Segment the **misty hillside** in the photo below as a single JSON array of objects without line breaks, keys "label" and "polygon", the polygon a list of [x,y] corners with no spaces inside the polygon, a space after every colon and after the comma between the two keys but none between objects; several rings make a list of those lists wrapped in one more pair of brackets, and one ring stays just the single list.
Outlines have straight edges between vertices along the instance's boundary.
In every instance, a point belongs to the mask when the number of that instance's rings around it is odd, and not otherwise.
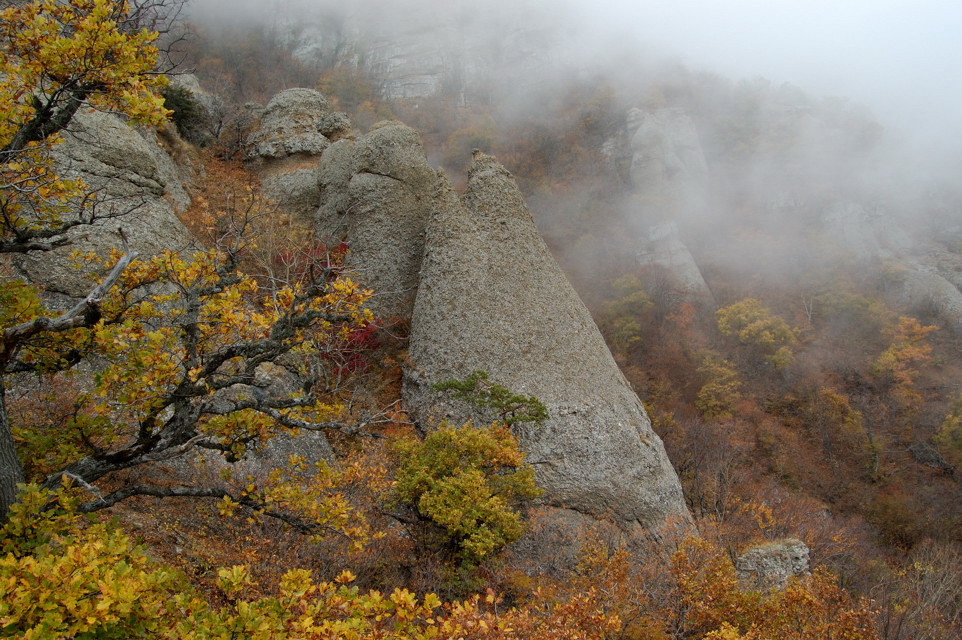
[{"label": "misty hillside", "polygon": [[[744,15],[738,2],[725,15],[694,1],[679,24],[669,11],[617,2],[604,10],[576,2],[272,2],[71,0],[57,4],[13,3],[3,17],[5,116],[2,155],[0,474],[0,637],[501,638],[950,638],[962,634],[962,159],[950,88],[909,100],[908,93],[937,85],[924,57],[897,99],[867,75],[846,95],[836,82],[878,43],[858,30],[846,32],[850,58],[838,57],[827,35],[809,73],[792,76],[791,34],[747,68],[735,44],[715,39]],[[782,18],[805,31],[808,13],[786,9],[770,18],[769,42]],[[824,35],[859,17],[826,7]],[[834,65],[836,84],[817,78]],[[883,2],[879,15],[902,15]]]}]

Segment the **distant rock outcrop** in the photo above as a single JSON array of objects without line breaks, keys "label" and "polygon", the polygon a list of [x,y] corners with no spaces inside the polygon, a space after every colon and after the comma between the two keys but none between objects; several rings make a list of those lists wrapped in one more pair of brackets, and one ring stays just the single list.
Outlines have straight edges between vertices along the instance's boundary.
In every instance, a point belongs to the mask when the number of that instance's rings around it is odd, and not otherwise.
[{"label": "distant rock outcrop", "polygon": [[840,249],[857,262],[872,261],[891,258],[908,250],[911,245],[910,239],[905,232],[887,211],[879,206],[868,206],[859,202],[847,200],[832,203],[825,208],[821,216],[823,232],[829,242],[836,243]]},{"label": "distant rock outcrop", "polygon": [[636,190],[646,196],[665,203],[676,216],[696,215],[705,205],[705,193],[708,171],[705,159],[694,123],[682,109],[674,108],[661,109],[655,112],[647,112],[636,108],[628,112],[627,123],[632,153],[630,172],[632,184]]},{"label": "distant rock outcrop", "polygon": [[[465,377],[475,370],[486,370],[494,381],[517,392],[536,396],[547,405],[551,418],[542,425],[519,428],[522,447],[535,469],[547,503],[597,517],[613,519],[625,525],[656,529],[671,519],[689,520],[678,480],[640,402],[618,369],[590,315],[549,252],[511,175],[491,157],[479,153],[472,164],[466,193],[460,202],[445,179],[438,183],[433,216],[426,235],[425,252],[413,317],[409,354],[411,363],[405,386],[406,401],[422,417],[445,402],[430,387],[440,380]],[[481,417],[466,407],[444,406],[450,419],[458,421]]]},{"label": "distant rock outcrop", "polygon": [[697,264],[680,237],[679,226],[696,220],[704,210],[708,170],[693,122],[681,109],[663,109],[653,113],[633,108],[626,116],[631,156],[629,173],[638,206],[635,216],[643,233],[637,242],[636,255],[639,266],[656,266],[664,268],[674,279],[678,297],[696,302],[712,304],[712,296]]},{"label": "distant rock outcrop", "polygon": [[882,264],[887,282],[890,298],[898,305],[915,313],[930,313],[938,317],[944,327],[962,333],[962,254],[958,251],[951,251],[937,243],[912,237],[905,229],[905,225],[882,207],[869,207],[853,201],[840,201],[827,206],[821,218],[825,236],[831,238],[845,254],[861,265]]},{"label": "distant rock outcrop", "polygon": [[780,542],[769,543],[752,548],[739,557],[735,563],[739,581],[743,589],[758,590],[783,589],[791,578],[810,574],[810,551],[805,543],[797,539],[787,539]]},{"label": "distant rock outcrop", "polygon": [[[94,111],[85,111],[77,114],[63,137],[64,142],[55,148],[54,153],[60,175],[72,178],[78,177],[98,192],[102,202],[97,205],[97,215],[108,218],[93,225],[76,227],[69,233],[72,238],[84,237],[83,248],[105,256],[112,249],[121,247],[121,240],[116,234],[117,227],[122,227],[130,242],[130,248],[144,255],[153,255],[164,249],[181,249],[192,245],[192,237],[176,216],[171,202],[185,207],[189,199],[170,158],[148,137],[153,134],[137,132],[115,115]],[[93,286],[84,271],[73,268],[71,257],[73,246],[50,252],[33,252],[17,258],[16,264],[26,278],[48,291],[73,296],[85,296]]]}]

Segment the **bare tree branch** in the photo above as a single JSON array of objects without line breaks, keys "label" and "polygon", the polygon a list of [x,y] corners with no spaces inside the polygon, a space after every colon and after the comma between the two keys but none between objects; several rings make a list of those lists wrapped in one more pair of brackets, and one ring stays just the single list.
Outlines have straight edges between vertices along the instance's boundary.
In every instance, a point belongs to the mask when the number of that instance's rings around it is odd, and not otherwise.
[{"label": "bare tree branch", "polygon": [[137,252],[130,251],[126,236],[122,229],[118,229],[125,251],[106,278],[89,293],[86,298],[62,315],[54,317],[42,316],[29,321],[3,330],[3,350],[0,354],[0,367],[8,363],[19,346],[39,333],[55,333],[83,327],[91,327],[101,319],[100,305],[104,297],[115,284],[126,269],[137,257]]},{"label": "bare tree branch", "polygon": [[[308,535],[333,532],[345,535],[335,529],[304,520],[290,514],[268,508],[267,504],[248,496],[235,494],[225,488],[207,487],[165,487],[143,484],[138,484],[115,491],[79,506],[78,511],[85,513],[90,513],[102,510],[134,496],[147,496],[161,498],[187,497],[198,498],[228,499],[246,508],[266,516],[283,522],[301,533]],[[64,475],[65,479],[74,480],[76,478]],[[91,486],[83,483],[84,489]],[[100,492],[94,488],[96,496]]]}]

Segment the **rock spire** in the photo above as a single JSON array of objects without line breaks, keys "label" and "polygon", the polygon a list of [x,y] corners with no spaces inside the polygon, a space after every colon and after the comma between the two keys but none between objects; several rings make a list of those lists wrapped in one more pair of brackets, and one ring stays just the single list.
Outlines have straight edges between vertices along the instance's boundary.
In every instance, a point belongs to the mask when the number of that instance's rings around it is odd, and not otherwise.
[{"label": "rock spire", "polygon": [[677,477],[641,403],[619,370],[590,315],[553,258],[538,231],[512,176],[494,158],[477,152],[470,170],[467,190],[460,202],[444,179],[435,194],[435,211],[426,231],[425,251],[414,310],[409,354],[412,364],[406,386],[406,399],[419,415],[427,415],[434,406],[443,406],[450,420],[482,419],[465,407],[453,407],[431,391],[431,385],[440,380],[465,377],[475,370],[487,370],[492,380],[517,392],[536,396],[547,405],[551,418],[542,425],[518,428],[522,447],[536,471],[548,504],[655,530],[672,518],[687,520],[688,516]]}]

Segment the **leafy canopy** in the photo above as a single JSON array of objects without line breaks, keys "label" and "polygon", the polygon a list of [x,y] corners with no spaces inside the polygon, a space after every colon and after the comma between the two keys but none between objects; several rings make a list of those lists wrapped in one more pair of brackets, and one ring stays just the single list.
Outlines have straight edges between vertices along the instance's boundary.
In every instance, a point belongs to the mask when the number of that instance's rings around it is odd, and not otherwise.
[{"label": "leafy canopy", "polygon": [[794,359],[792,348],[797,341],[797,333],[784,320],[775,315],[758,300],[753,298],[746,298],[716,312],[718,328],[725,335],[737,337],[740,343],[752,346],[762,352],[766,361],[776,368],[782,368],[791,364]]}]

